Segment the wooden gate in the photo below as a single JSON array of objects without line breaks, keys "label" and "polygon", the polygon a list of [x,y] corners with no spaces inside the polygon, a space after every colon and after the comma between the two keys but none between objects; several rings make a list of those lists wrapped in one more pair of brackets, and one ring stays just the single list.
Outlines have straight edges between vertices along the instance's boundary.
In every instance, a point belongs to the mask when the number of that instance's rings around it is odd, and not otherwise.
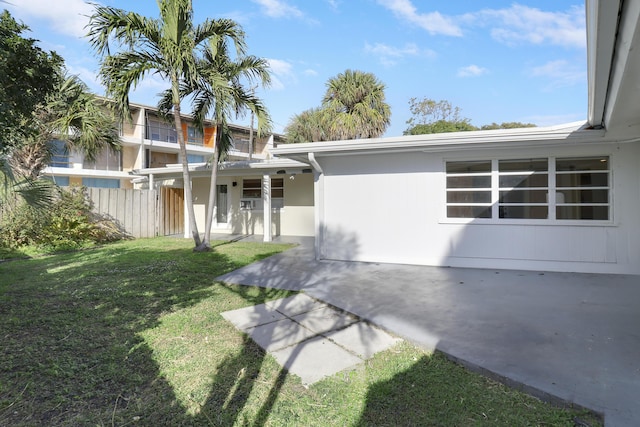
[{"label": "wooden gate", "polygon": [[161,187],[160,194],[159,225],[158,234],[162,236],[184,234],[184,190],[180,188]]}]

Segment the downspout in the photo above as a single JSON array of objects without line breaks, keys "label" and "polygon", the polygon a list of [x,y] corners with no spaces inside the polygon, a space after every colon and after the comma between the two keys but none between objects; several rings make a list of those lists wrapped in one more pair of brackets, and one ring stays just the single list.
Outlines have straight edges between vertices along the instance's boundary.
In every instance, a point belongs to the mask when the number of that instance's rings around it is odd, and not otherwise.
[{"label": "downspout", "polygon": [[317,161],[315,157],[315,153],[311,152],[308,155],[309,162],[316,172],[323,175],[323,171],[321,167]]},{"label": "downspout", "polygon": [[263,201],[263,242],[272,242],[272,226],[271,193],[271,179],[269,174],[265,173],[262,179]]},{"label": "downspout", "polygon": [[324,174],[322,168],[316,159],[314,153],[310,152],[308,155],[309,164],[314,168],[314,211],[314,222],[315,236],[314,243],[315,259],[318,260],[322,259],[322,242],[324,238],[323,230],[324,210],[323,202],[324,196]]}]

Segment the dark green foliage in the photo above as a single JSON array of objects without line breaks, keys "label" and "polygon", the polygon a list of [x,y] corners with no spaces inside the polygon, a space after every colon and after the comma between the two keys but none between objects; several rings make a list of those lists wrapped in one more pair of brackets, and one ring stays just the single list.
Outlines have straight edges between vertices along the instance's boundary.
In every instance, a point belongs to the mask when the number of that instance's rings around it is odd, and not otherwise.
[{"label": "dark green foliage", "polygon": [[479,129],[484,130],[507,129],[525,128],[536,127],[536,125],[531,123],[513,122],[503,122],[500,124],[494,122],[488,125],[484,125]]},{"label": "dark green foliage", "polygon": [[467,121],[452,121],[440,120],[435,122],[427,124],[418,124],[409,129],[404,132],[405,135],[410,135],[429,134],[466,131],[473,131],[478,129]]},{"label": "dark green foliage", "polygon": [[471,124],[470,119],[462,117],[460,108],[452,105],[449,101],[444,100],[438,101],[426,98],[411,98],[409,101],[409,107],[412,117],[406,122],[409,127],[402,133],[405,135],[413,135],[468,131],[485,130],[508,129],[535,127],[536,124],[516,122],[504,122],[500,124],[494,122],[488,125],[484,125],[479,128]]},{"label": "dark green foliage", "polygon": [[62,65],[62,58],[53,52],[45,52],[36,45],[37,40],[23,37],[23,33],[28,31],[28,27],[18,22],[5,10],[0,15],[0,127],[2,131],[0,142],[0,151],[5,151],[6,147],[14,144],[22,138],[34,132],[32,128],[32,116],[36,106],[44,102],[46,98],[54,89],[57,83],[57,71]]},{"label": "dark green foliage", "polygon": [[57,188],[57,194],[49,209],[44,210],[23,202],[7,213],[0,224],[0,245],[9,248],[17,248],[28,245],[40,247],[48,251],[54,251],[76,249],[88,243],[99,243],[115,240],[122,237],[115,226],[97,216],[91,211],[92,205],[83,187],[72,187],[68,189]]},{"label": "dark green foliage", "polygon": [[409,127],[402,133],[405,135],[416,135],[478,130],[479,129],[470,123],[470,119],[461,117],[461,108],[452,105],[449,101],[444,100],[438,101],[426,98],[411,98],[409,101],[409,107],[412,117],[406,122]]},{"label": "dark green foliage", "polygon": [[391,112],[390,107],[385,100],[385,85],[377,79],[374,74],[355,70],[347,70],[328,80],[327,88],[320,107],[307,110],[293,117],[285,129],[287,143],[343,140],[381,137],[390,123]]}]

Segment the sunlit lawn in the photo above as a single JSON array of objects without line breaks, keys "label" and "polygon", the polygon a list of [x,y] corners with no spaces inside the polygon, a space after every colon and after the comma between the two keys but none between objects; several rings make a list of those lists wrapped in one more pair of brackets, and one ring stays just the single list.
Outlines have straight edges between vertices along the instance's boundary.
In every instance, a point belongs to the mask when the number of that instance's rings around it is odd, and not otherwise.
[{"label": "sunlit lawn", "polygon": [[172,425],[299,425],[334,426],[407,425],[574,425],[574,417],[592,423],[598,421],[588,414],[556,408],[465,370],[438,354],[432,355],[405,342],[379,355],[353,371],[343,372],[305,389],[298,378],[284,373],[272,358],[220,316],[221,312],[287,296],[285,291],[228,285],[214,281],[215,277],[285,249],[286,245],[247,243],[219,244],[212,253],[192,253],[189,240],[161,238],[124,242],[85,251],[0,263],[0,334],[2,354],[0,361],[0,426],[57,425],[75,426]]}]

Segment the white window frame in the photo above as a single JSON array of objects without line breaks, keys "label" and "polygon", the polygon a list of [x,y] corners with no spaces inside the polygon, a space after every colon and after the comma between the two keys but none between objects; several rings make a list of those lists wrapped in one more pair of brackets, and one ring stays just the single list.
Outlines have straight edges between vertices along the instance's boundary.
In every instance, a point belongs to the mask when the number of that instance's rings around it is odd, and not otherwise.
[{"label": "white window frame", "polygon": [[[551,197],[547,197],[546,203],[526,203],[525,206],[548,206],[548,215],[546,219],[516,218],[499,218],[500,206],[516,205],[518,204],[500,203],[500,176],[518,173],[505,172],[499,173],[499,161],[524,160],[530,156],[515,156],[507,158],[490,158],[444,159],[443,163],[444,179],[444,203],[440,223],[506,224],[577,225],[581,226],[606,225],[614,225],[613,180],[612,154],[603,154],[601,155],[531,156],[531,159],[547,159],[548,163],[547,173],[548,177],[547,187],[532,188],[537,191],[545,190]],[[482,187],[464,188],[448,188],[448,178],[458,176],[491,176],[491,203],[449,203],[447,195],[452,192],[461,191],[487,191],[490,189]],[[556,175],[575,173],[581,172],[607,174],[607,186],[579,187],[557,187],[556,182]],[[556,219],[556,206],[608,206],[608,219]],[[589,202],[583,203],[564,203],[557,201],[559,190],[578,190],[576,189],[604,190],[608,192],[608,203]],[[598,171],[591,170],[566,172],[556,170],[556,161],[570,159],[606,159],[608,165],[606,170]],[[452,206],[486,206],[491,208],[491,218],[448,217],[448,208]],[[447,173],[447,163],[481,162],[491,162],[491,173],[471,173],[465,174]],[[504,186],[503,191],[509,189]]]},{"label": "white window frame", "polygon": [[[247,177],[242,180],[240,208],[243,210],[263,210],[262,178]],[[284,179],[279,177],[281,176],[271,177],[271,205],[272,209],[282,209],[284,206]],[[259,195],[251,197],[244,194],[246,180],[260,180]],[[274,190],[282,190],[282,197],[273,197]],[[274,181],[279,179],[282,180],[282,186],[278,186],[274,185]],[[251,188],[253,191],[259,188]]]}]

